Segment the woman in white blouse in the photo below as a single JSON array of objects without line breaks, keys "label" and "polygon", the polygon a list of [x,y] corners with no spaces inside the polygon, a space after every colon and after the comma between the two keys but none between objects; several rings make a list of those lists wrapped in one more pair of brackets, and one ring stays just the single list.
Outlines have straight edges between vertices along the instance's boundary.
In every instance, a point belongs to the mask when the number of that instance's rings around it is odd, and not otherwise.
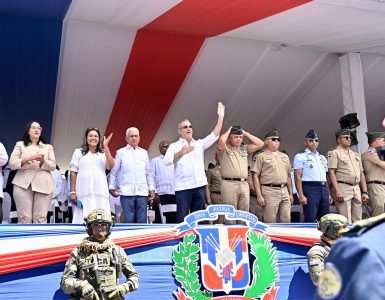
[{"label": "woman in white blouse", "polygon": [[108,146],[113,134],[109,134],[108,138],[103,137],[103,150],[100,144],[100,132],[98,128],[88,128],[85,132],[82,147],[74,151],[70,165],[70,199],[73,205],[73,219],[72,223],[78,224],[83,222],[85,217],[94,209],[104,209],[110,211],[108,186],[107,184],[106,169],[110,170],[114,167],[115,161],[111,154]]}]

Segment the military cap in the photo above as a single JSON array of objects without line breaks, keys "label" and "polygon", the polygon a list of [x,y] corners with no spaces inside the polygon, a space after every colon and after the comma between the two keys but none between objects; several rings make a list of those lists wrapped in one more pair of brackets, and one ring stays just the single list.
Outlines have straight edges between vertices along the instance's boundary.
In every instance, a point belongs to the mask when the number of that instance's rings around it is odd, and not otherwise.
[{"label": "military cap", "polygon": [[243,134],[243,130],[241,126],[232,126],[230,132],[230,134],[238,135],[242,135]]},{"label": "military cap", "polygon": [[330,213],[323,216],[318,223],[317,228],[320,231],[327,237],[331,239],[337,239],[345,228],[347,227],[349,223],[346,217],[342,215]]},{"label": "military cap", "polygon": [[379,138],[384,138],[385,136],[385,132],[366,132],[366,134],[368,138],[368,140],[373,140]]},{"label": "military cap", "polygon": [[349,129],[342,129],[338,130],[335,134],[335,137],[338,138],[342,136],[351,136],[351,133]]},{"label": "military cap", "polygon": [[318,139],[318,136],[316,132],[314,132],[316,131],[312,129],[311,131],[310,129],[306,135],[306,138],[309,139]]},{"label": "military cap", "polygon": [[266,133],[264,138],[266,139],[271,138],[279,138],[279,134],[277,130],[275,128],[274,130],[267,133]]}]

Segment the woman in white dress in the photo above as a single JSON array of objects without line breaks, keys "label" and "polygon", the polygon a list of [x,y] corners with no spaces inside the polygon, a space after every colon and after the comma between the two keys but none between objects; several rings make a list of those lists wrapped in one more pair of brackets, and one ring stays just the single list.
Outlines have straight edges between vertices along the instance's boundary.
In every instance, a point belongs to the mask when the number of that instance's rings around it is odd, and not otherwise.
[{"label": "woman in white dress", "polygon": [[86,216],[94,209],[104,209],[110,211],[108,184],[107,183],[106,169],[110,170],[115,166],[115,161],[111,154],[108,146],[113,134],[109,134],[108,138],[103,137],[103,149],[101,149],[100,140],[100,131],[96,128],[88,128],[85,133],[82,147],[74,150],[70,165],[70,199],[73,205],[73,218],[72,223],[77,224],[82,224]]}]

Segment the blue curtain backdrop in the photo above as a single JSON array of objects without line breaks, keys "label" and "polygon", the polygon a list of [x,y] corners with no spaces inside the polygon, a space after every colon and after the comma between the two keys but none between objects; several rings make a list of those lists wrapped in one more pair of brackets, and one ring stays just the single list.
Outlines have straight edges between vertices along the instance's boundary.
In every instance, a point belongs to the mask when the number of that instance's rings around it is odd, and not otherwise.
[{"label": "blue curtain backdrop", "polygon": [[[51,134],[56,87],[63,19],[71,3],[71,0],[1,0],[0,13],[0,103],[1,118],[3,126],[0,126],[0,140],[5,146],[9,155],[13,148],[15,142],[21,139],[25,124],[32,120],[38,120],[44,129],[42,134],[50,141]],[[14,126],[11,124],[19,124]]]}]

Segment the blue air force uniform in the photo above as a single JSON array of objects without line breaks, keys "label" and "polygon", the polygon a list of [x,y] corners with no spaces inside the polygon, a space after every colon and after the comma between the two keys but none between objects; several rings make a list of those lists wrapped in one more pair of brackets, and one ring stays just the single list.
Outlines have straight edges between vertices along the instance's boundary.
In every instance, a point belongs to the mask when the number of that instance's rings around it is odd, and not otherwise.
[{"label": "blue air force uniform", "polygon": [[[307,148],[302,153],[295,154],[293,166],[294,170],[302,169],[302,174],[301,178],[303,194],[307,199],[307,205],[303,205],[303,210],[305,219],[304,222],[313,222],[317,219],[318,220],[329,212],[329,195],[326,184],[326,174],[328,170],[327,159],[317,151],[314,153]],[[318,137],[314,130],[310,130],[305,137],[308,139],[318,139]]]},{"label": "blue air force uniform", "polygon": [[383,243],[385,228],[385,213],[376,217],[357,222],[356,225],[334,244],[327,260],[324,271],[321,275],[314,300],[334,299],[343,300],[359,300],[366,299],[370,300],[385,299],[385,255]]}]

